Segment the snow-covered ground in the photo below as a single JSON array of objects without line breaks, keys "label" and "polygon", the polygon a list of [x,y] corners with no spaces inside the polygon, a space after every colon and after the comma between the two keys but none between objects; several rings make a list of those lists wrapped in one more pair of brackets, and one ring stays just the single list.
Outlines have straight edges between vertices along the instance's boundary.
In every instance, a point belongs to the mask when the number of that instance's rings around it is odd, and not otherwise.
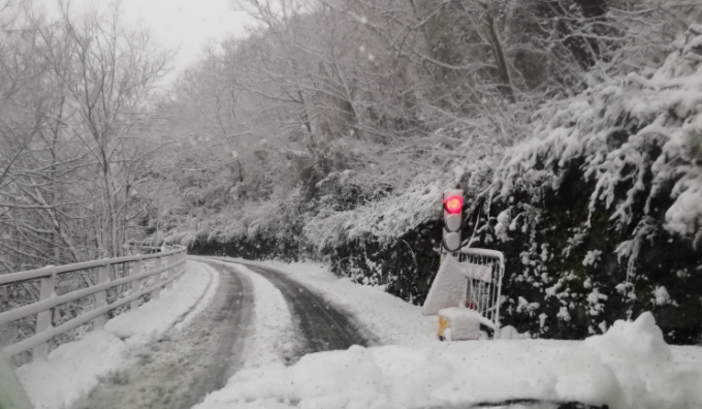
[{"label": "snow-covered ground", "polygon": [[426,317],[421,314],[421,307],[412,305],[396,297],[384,292],[382,288],[355,284],[347,278],[339,278],[330,273],[328,267],[315,263],[287,263],[272,261],[254,262],[231,258],[232,261],[242,261],[269,267],[288,274],[295,279],[351,312],[377,337],[379,342],[384,345],[418,345],[437,342],[436,333],[438,319],[434,316]]},{"label": "snow-covered ground", "polygon": [[107,322],[104,330],[90,333],[80,340],[62,345],[50,353],[46,361],[36,361],[18,368],[17,373],[36,409],[47,409],[60,408],[68,405],[97,384],[98,378],[129,364],[129,352],[145,344],[180,322],[190,319],[209,303],[214,295],[218,280],[218,274],[205,264],[188,260],[185,273],[179,282],[174,283],[173,290],[162,290],[160,299],[151,301],[141,306],[138,311],[125,313]]},{"label": "snow-covered ground", "polygon": [[225,388],[208,396],[196,409],[281,408],[410,408],[501,401],[509,399],[538,399],[556,401],[577,401],[620,409],[687,408],[702,407],[702,368],[675,360],[670,347],[663,342],[662,334],[650,313],[646,313],[633,323],[619,322],[603,336],[594,336],[582,342],[518,341],[480,341],[418,346],[387,346],[370,348],[354,347],[346,351],[335,351],[307,355],[293,366],[241,371],[232,377]]},{"label": "snow-covered ground", "polygon": [[[364,324],[370,327],[380,339],[383,345],[409,345],[413,346],[437,343],[438,320],[436,316],[422,316],[421,307],[412,305],[396,297],[384,292],[382,288],[352,283],[348,278],[338,278],[323,264],[311,262],[287,263],[276,261],[249,261],[231,258],[232,259],[274,268],[315,289],[329,298],[349,309]],[[671,346],[676,361],[685,362],[702,366],[702,347],[692,346]],[[516,333],[513,327],[502,328],[502,338],[518,339],[528,336]],[[558,343],[565,345],[575,343],[571,341],[560,341],[543,340],[534,342]]]},{"label": "snow-covered ground", "polygon": [[[616,409],[691,408],[702,406],[702,348],[667,346],[651,314],[644,314],[633,323],[619,322],[604,335],[577,342],[543,340],[440,342],[436,339],[437,317],[422,317],[421,310],[374,287],[359,285],[332,275],[322,264],[262,262],[257,263],[286,273],[311,289],[349,310],[377,339],[382,346],[310,354],[303,357],[294,365],[286,366],[286,357],[293,355],[298,341],[290,309],[282,293],[266,278],[237,263],[236,268],[251,279],[255,299],[253,326],[247,341],[242,369],[231,377],[224,388],[209,395],[195,409],[252,408],[413,408],[515,399],[535,399],[606,404]],[[217,272],[205,264],[190,259],[187,273],[172,291],[164,291],[161,298],[145,305],[136,312],[123,315],[108,322],[105,330],[89,334],[80,341],[64,345],[51,353],[47,362],[36,362],[18,369],[18,374],[37,408],[58,408],[71,402],[95,385],[98,378],[132,363],[130,354],[170,328],[181,328],[206,307],[214,296],[219,278]]]},{"label": "snow-covered ground", "polygon": [[582,342],[538,340],[500,341],[477,341],[442,343],[436,340],[436,317],[422,317],[420,307],[412,306],[376,288],[354,284],[348,280],[335,278],[324,266],[310,263],[255,262],[282,271],[352,311],[362,323],[371,328],[385,346],[369,348],[354,347],[346,351],[325,352],[307,355],[293,366],[283,367],[279,365],[241,371],[232,377],[225,388],[208,396],[196,409],[281,408],[408,408],[518,399],[535,399],[606,404],[616,409],[638,408],[702,408],[702,347],[673,347],[666,345],[652,315],[646,313],[632,323],[620,321],[603,336],[594,336]]}]

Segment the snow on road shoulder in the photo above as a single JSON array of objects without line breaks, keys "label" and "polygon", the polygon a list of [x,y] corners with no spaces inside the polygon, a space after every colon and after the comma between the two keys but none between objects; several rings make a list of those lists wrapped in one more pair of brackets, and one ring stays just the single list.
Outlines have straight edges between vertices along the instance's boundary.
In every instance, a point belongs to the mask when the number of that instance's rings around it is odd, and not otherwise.
[{"label": "snow on road shoulder", "polygon": [[47,361],[35,361],[17,369],[17,374],[35,408],[40,409],[61,408],[68,405],[97,384],[97,377],[107,374],[110,370],[118,368],[126,349],[126,344],[114,335],[104,331],[97,331],[88,334],[79,341],[64,344],[50,353]]},{"label": "snow on road shoulder", "polygon": [[[122,339],[126,339],[128,345],[137,344],[141,345],[156,334],[160,334],[164,332],[191,310],[206,293],[210,283],[216,275],[208,266],[193,260],[187,260],[188,271],[182,278],[180,283],[174,285],[173,290],[162,290],[160,299],[141,305],[138,311],[131,311],[118,316],[106,323],[105,330]],[[212,291],[210,297],[214,296]]]},{"label": "snow on road shoulder", "polygon": [[141,306],[138,311],[126,313],[107,322],[103,331],[96,331],[88,334],[80,340],[62,345],[50,353],[46,361],[35,361],[17,369],[17,373],[36,409],[53,409],[67,406],[98,383],[98,378],[120,368],[129,363],[129,351],[148,342],[165,331],[186,314],[198,310],[195,306],[197,302],[203,303],[211,301],[211,297],[207,299],[208,287],[215,284],[215,273],[205,265],[188,259],[186,266],[186,271],[179,282],[174,284],[173,290],[163,290],[160,299],[151,301]]},{"label": "snow on road shoulder", "polygon": [[218,272],[206,264],[191,260],[198,270],[209,272],[210,280],[205,291],[200,298],[186,315],[179,320],[174,327],[177,331],[186,326],[210,305],[214,299],[220,284],[220,276]]},{"label": "snow on road shoulder", "polygon": [[535,340],[517,341],[482,341],[416,346],[353,347],[346,351],[333,351],[307,355],[291,367],[241,371],[232,377],[224,389],[208,397],[197,409],[224,409],[265,407],[265,402],[279,402],[278,407],[321,408],[336,409],[365,407],[402,408],[435,407],[459,405],[466,406],[479,402],[497,402],[513,399],[531,399],[561,401],[576,401],[596,405],[605,404],[617,409],[692,408],[702,407],[702,367],[676,367],[670,347],[663,342],[662,334],[650,313],[645,313],[634,322],[618,321],[606,335],[592,337],[582,342],[570,342]]},{"label": "snow on road shoulder", "polygon": [[231,259],[270,267],[285,273],[319,293],[329,300],[343,307],[349,311],[376,336],[382,345],[414,345],[438,342],[436,334],[438,327],[438,318],[434,316],[426,317],[422,315],[421,307],[412,305],[388,293],[384,292],[382,288],[356,284],[347,278],[339,278],[330,272],[328,267],[320,264],[306,262],[289,264],[275,261],[254,262],[236,259]]}]

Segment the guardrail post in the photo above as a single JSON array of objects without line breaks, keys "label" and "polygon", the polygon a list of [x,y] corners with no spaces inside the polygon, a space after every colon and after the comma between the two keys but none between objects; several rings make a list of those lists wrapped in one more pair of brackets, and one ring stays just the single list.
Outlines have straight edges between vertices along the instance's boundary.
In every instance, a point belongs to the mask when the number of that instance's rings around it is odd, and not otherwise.
[{"label": "guardrail post", "polygon": [[[185,267],[186,263],[184,263],[177,267],[177,275],[176,282],[179,282],[182,276],[182,275],[185,271]],[[179,261],[185,260],[187,252],[183,251],[185,252],[179,253],[178,258]]]},{"label": "guardrail post", "polygon": [[[99,268],[98,275],[98,280],[97,284],[101,284],[107,282],[109,278],[109,272],[110,264],[103,266]],[[96,309],[105,306],[107,303],[107,290],[96,293]],[[103,329],[106,319],[105,315],[101,315],[94,320],[94,330],[98,330]]]},{"label": "guardrail post", "polygon": [[[173,268],[173,273],[175,276],[174,282],[178,282],[180,278],[181,265],[178,265]],[[181,255],[182,254],[178,253],[174,255],[174,263],[179,263],[181,259]]]},{"label": "guardrail post", "polygon": [[[43,301],[53,297],[55,293],[56,272],[52,272],[50,276],[41,278],[40,291],[40,300]],[[35,334],[38,334],[47,330],[52,326],[52,309],[49,309],[38,313]],[[37,346],[33,349],[33,359],[47,360],[49,349],[49,343],[45,342]]]},{"label": "guardrail post", "polygon": [[[171,267],[166,271],[167,275],[167,279],[168,279],[174,276],[177,272],[177,267]],[[169,256],[167,258],[166,264],[172,264],[176,262],[177,260],[177,254],[173,254],[175,255]],[[173,280],[171,280],[167,285],[167,290],[172,290],[173,288]]]},{"label": "guardrail post", "polygon": [[[138,259],[131,270],[131,275],[136,275],[141,273],[142,269],[142,259]],[[131,283],[131,295],[138,293],[140,289],[140,280],[136,280]],[[135,312],[138,308],[139,304],[139,300],[138,298],[130,302],[130,310]]]},{"label": "guardrail post", "polygon": [[[158,273],[154,277],[156,288],[153,293],[153,299],[159,299],[160,297],[161,288],[160,286],[162,273]],[[160,256],[155,259],[155,269],[159,269],[161,267],[162,263],[162,256]]]}]

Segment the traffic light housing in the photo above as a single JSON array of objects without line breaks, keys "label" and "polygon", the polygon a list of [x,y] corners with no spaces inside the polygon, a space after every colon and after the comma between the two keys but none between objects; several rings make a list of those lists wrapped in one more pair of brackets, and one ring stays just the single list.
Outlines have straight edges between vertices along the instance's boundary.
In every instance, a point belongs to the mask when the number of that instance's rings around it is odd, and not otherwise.
[{"label": "traffic light housing", "polygon": [[443,239],[442,246],[444,252],[452,253],[460,250],[461,244],[461,230],[463,215],[463,190],[455,189],[445,190],[443,197],[443,206],[444,210],[443,219]]}]

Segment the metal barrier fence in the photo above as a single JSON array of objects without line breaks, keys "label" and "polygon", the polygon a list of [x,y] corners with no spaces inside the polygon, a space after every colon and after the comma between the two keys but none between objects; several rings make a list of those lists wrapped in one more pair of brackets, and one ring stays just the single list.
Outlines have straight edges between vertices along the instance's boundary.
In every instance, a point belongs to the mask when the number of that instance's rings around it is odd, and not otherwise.
[{"label": "metal barrier fence", "polygon": [[[179,248],[165,252],[97,260],[15,273],[0,276],[0,299],[11,287],[39,281],[39,300],[0,312],[0,327],[36,315],[34,335],[3,347],[3,351],[9,358],[32,349],[34,359],[45,359],[49,351],[49,341],[53,338],[92,321],[94,330],[104,328],[107,313],[127,304],[130,310],[138,310],[140,298],[150,294],[154,298],[159,298],[161,289],[165,287],[172,288],[173,282],[179,279],[184,272],[187,253],[185,248]],[[91,310],[80,314],[55,327],[52,324],[52,312],[54,308],[91,296],[94,297]],[[83,279],[87,284],[85,288],[70,291],[63,294],[57,294],[57,281],[63,276],[77,273],[87,275]],[[111,289],[112,300],[108,300],[108,293]]]},{"label": "metal barrier fence", "polygon": [[452,254],[457,258],[459,262],[472,264],[484,268],[486,274],[478,274],[474,277],[468,278],[469,282],[469,289],[468,300],[470,307],[478,312],[493,323],[495,328],[499,330],[500,320],[501,288],[505,270],[504,260],[504,256],[501,252],[492,250],[475,248],[463,248],[458,252]]}]

